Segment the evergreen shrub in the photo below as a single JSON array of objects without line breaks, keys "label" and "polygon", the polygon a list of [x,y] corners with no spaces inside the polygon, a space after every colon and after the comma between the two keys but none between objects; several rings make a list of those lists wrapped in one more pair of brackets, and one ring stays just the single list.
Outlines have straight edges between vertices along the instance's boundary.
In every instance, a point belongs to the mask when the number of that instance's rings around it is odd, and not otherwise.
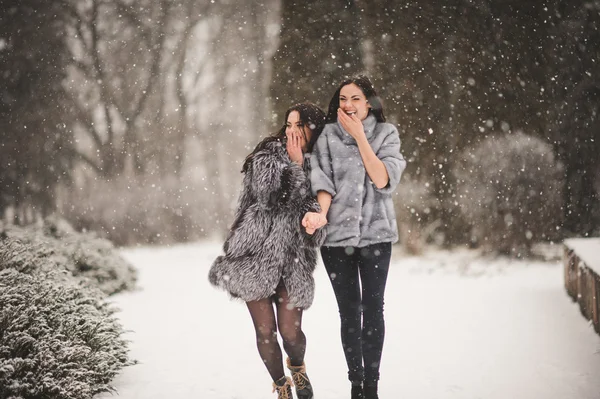
[{"label": "evergreen shrub", "polygon": [[110,382],[123,367],[135,363],[128,358],[127,342],[122,336],[124,331],[114,315],[115,311],[106,300],[107,294],[134,287],[135,270],[116,254],[109,243],[94,237],[61,230],[48,223],[42,228],[23,228],[11,227],[4,231],[0,240],[0,399],[88,399],[101,392],[113,391]]}]

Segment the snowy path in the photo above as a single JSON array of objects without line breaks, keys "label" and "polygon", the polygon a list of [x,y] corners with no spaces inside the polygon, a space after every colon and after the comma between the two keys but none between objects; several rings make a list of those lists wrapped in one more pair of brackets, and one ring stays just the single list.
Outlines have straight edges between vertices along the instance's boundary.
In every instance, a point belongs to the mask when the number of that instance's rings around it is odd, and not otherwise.
[{"label": "snowy path", "polygon": [[[466,252],[451,253],[431,253],[423,258],[398,258],[392,264],[386,296],[387,332],[381,371],[380,394],[381,399],[415,398],[420,399],[507,399],[600,399],[600,338],[580,315],[578,307],[568,299],[562,284],[562,269],[559,263],[510,264],[505,259],[486,266]],[[119,314],[132,342],[132,354],[141,364],[126,368],[114,382],[121,399],[273,399],[268,375],[257,354],[251,323],[245,305],[227,300],[227,295],[210,287],[206,277],[210,263],[220,251],[220,243],[199,243],[169,248],[126,250],[124,255],[139,268],[141,291],[116,296],[113,301],[123,310]],[[350,393],[338,334],[339,324],[334,298],[323,268],[319,264],[315,305],[305,313],[304,328],[308,338],[307,367],[318,399],[348,399]],[[110,393],[97,398],[111,398]]]}]

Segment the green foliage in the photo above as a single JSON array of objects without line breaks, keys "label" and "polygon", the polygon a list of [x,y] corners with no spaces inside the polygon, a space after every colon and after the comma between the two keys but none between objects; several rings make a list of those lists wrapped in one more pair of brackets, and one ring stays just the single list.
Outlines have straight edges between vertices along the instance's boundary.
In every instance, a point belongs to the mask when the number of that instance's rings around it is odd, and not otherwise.
[{"label": "green foliage", "polygon": [[472,149],[466,149],[461,155],[462,163],[455,165],[453,172],[457,180],[457,193],[456,200],[463,215],[472,227],[472,240],[500,252],[520,256],[529,254],[533,242],[557,238],[557,227],[561,225],[562,181],[562,167],[556,160],[550,145],[537,138],[520,133],[488,138]]},{"label": "green foliage", "polygon": [[105,294],[85,280],[74,277],[64,263],[65,255],[55,256],[62,251],[55,248],[56,242],[39,240],[36,231],[34,239],[26,243],[17,238],[5,237],[0,243],[0,398],[44,399],[82,399],[89,398],[98,393],[112,390],[109,384],[122,367],[132,364],[127,355],[127,342],[121,337],[123,330],[113,315],[114,311],[104,300]]}]

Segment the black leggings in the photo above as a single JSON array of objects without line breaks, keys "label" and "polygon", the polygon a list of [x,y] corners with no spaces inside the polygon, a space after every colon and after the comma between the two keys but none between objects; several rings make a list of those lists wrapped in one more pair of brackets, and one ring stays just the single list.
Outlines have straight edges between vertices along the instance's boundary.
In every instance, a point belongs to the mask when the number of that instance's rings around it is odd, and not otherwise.
[{"label": "black leggings", "polygon": [[[294,307],[289,304],[289,299],[286,287],[281,282],[274,296],[256,301],[246,302],[252,318],[256,333],[258,351],[271,377],[275,381],[284,376],[282,352],[277,339],[277,329],[281,333],[284,349],[290,359],[291,366],[299,366],[303,364],[306,347],[306,338],[301,328],[302,316],[302,309]],[[274,307],[278,313],[276,318]]]},{"label": "black leggings", "polygon": [[379,371],[385,332],[383,309],[384,305],[384,294],[391,256],[391,243],[380,243],[364,247],[321,247],[322,258],[330,279],[337,300],[341,321],[341,338],[348,367],[348,374],[350,381],[356,382],[363,381],[367,384],[379,381]]}]

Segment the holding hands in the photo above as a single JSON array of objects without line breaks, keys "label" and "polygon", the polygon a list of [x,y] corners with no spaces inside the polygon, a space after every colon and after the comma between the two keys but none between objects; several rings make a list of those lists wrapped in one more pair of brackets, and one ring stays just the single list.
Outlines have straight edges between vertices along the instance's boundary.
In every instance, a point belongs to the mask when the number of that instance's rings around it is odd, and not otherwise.
[{"label": "holding hands", "polygon": [[342,126],[344,130],[350,134],[357,141],[362,138],[366,138],[363,125],[361,120],[357,117],[356,112],[350,115],[345,112],[340,108],[338,108],[338,120]]},{"label": "holding hands", "polygon": [[314,234],[315,230],[324,226],[327,224],[327,220],[325,216],[320,213],[314,212],[307,212],[304,217],[301,224],[305,227],[307,234]]}]

